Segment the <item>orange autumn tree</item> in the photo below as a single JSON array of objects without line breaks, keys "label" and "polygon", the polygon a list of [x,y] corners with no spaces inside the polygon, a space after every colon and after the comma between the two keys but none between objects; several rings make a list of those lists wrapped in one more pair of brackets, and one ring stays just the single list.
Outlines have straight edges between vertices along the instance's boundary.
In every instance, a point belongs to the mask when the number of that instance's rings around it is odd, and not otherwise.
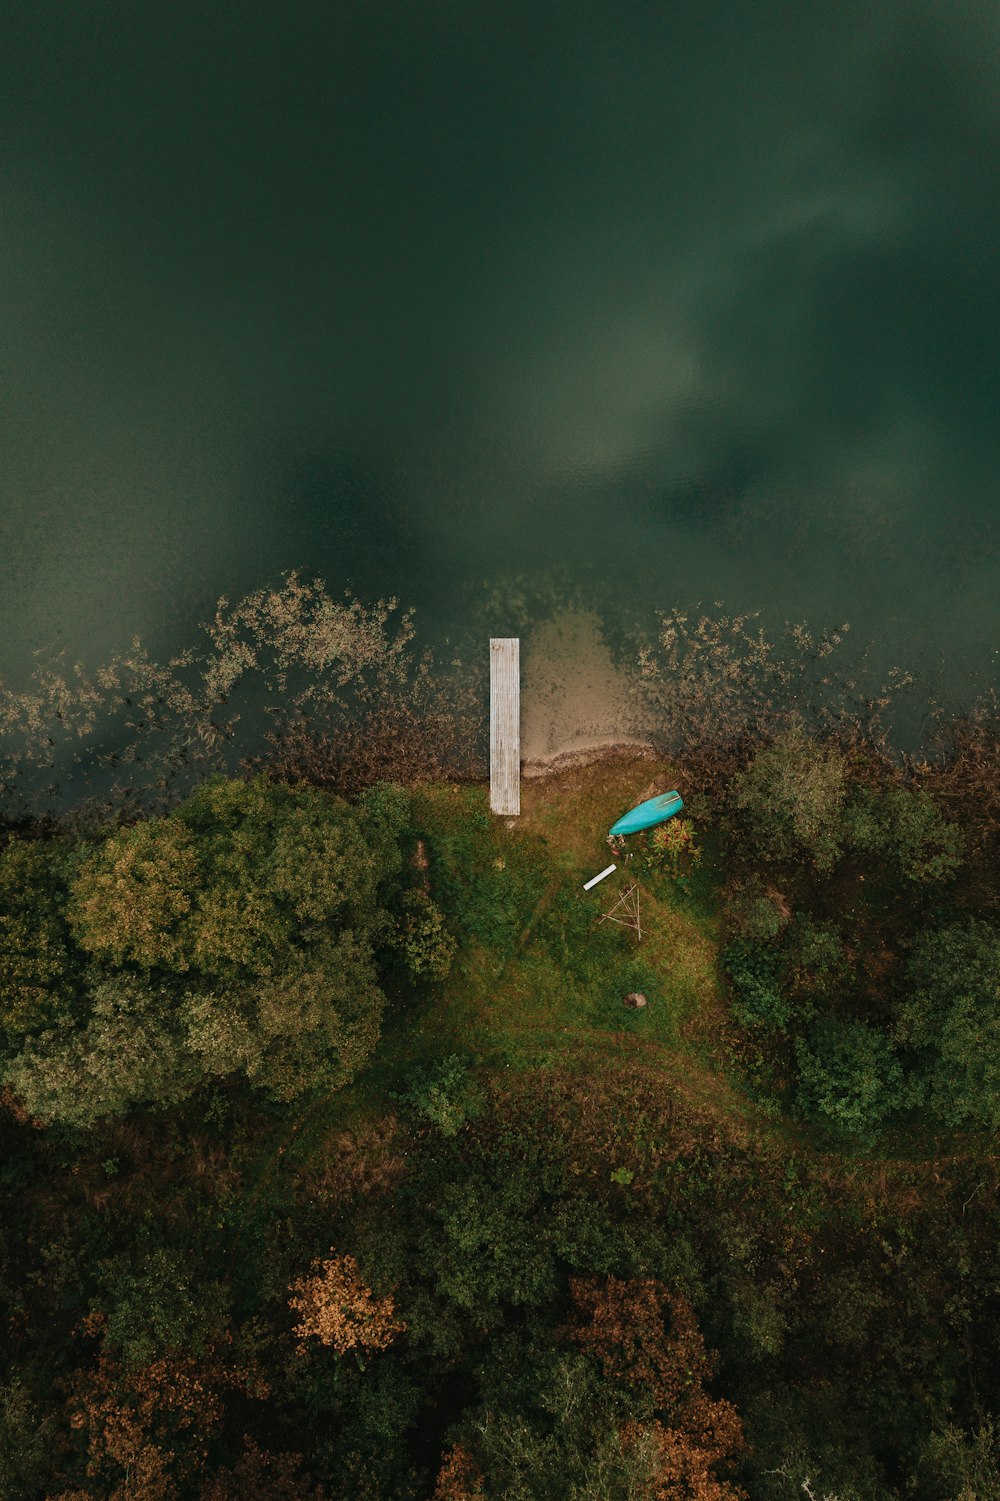
[{"label": "orange autumn tree", "polygon": [[299,1279],[290,1286],[289,1306],[302,1316],[293,1331],[300,1341],[295,1352],[300,1355],[306,1352],[306,1339],[313,1338],[342,1355],[350,1351],[385,1349],[406,1326],[404,1322],[394,1319],[394,1301],[391,1294],[378,1299],[361,1279],[354,1257],[331,1255],[330,1259],[315,1261],[313,1275]]},{"label": "orange autumn tree", "polygon": [[485,1501],[484,1480],[481,1472],[466,1449],[459,1445],[454,1445],[443,1457],[442,1465],[438,1474],[432,1501]]},{"label": "orange autumn tree", "polygon": [[327,1501],[327,1494],[321,1485],[315,1485],[299,1472],[302,1461],[302,1454],[284,1452],[276,1453],[260,1448],[250,1435],[244,1435],[244,1451],[233,1468],[222,1468],[203,1484],[198,1494],[198,1501]]},{"label": "orange autumn tree", "polygon": [[[92,1369],[78,1369],[68,1383],[69,1426],[85,1443],[87,1487],[48,1496],[47,1501],[181,1501],[194,1477],[204,1469],[211,1440],[223,1418],[227,1390],[261,1400],[269,1395],[269,1387],[255,1363],[233,1362],[227,1352],[233,1338],[228,1334],[200,1360],[174,1354],[130,1371],[101,1353]],[[100,1332],[103,1316],[90,1314],[79,1327],[84,1334]]]},{"label": "orange autumn tree", "polygon": [[659,1468],[650,1501],[742,1501],[744,1491],[713,1473],[732,1462],[746,1447],[741,1419],[732,1403],[711,1397],[704,1389],[716,1370],[713,1356],[707,1351],[693,1310],[685,1298],[672,1294],[653,1279],[573,1278],[569,1284],[578,1319],[564,1331],[571,1339],[599,1361],[607,1378],[646,1392],[658,1416],[645,1421],[631,1420],[620,1432],[625,1447],[653,1442]]}]

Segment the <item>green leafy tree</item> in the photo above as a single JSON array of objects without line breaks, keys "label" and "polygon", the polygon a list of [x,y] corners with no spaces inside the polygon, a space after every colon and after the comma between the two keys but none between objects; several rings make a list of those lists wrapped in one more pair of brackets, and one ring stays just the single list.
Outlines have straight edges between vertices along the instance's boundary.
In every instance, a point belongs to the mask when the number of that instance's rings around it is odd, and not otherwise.
[{"label": "green leafy tree", "polygon": [[421,1238],[419,1259],[442,1297],[469,1315],[476,1326],[485,1331],[501,1321],[503,1307],[542,1307],[553,1297],[557,1283],[555,1244],[556,1230],[544,1213],[545,1198],[541,1185],[527,1164],[514,1161],[498,1162],[490,1175],[468,1174],[445,1185],[434,1207],[434,1221]]},{"label": "green leafy tree", "polygon": [[28,1388],[18,1375],[0,1386],[0,1495],[12,1500],[41,1495],[45,1477],[49,1472],[50,1447],[55,1439],[56,1425],[52,1414],[42,1415]]},{"label": "green leafy tree", "polygon": [[11,1041],[43,1028],[72,1013],[77,994],[80,963],[65,916],[67,883],[73,864],[73,848],[70,840],[11,840],[0,852],[0,1026]]},{"label": "green leafy tree", "polygon": [[100,1118],[122,1115],[137,1102],[165,1105],[177,1102],[196,1083],[197,1072],[175,1019],[175,999],[167,989],[151,987],[135,976],[121,976],[102,980],[93,991],[91,1014],[84,1025],[67,1022],[36,1035],[5,1067],[4,1080],[32,1116],[85,1128]]},{"label": "green leafy tree", "polygon": [[364,1065],[378,1042],[384,1000],[368,942],[364,937],[349,931],[313,948],[299,959],[293,958],[277,976],[263,977],[255,991],[255,1010],[251,1020],[252,1032],[260,1042],[260,1060],[248,1070],[249,1077],[279,1099],[290,1100],[310,1088],[337,1089],[349,1082]]},{"label": "green leafy tree", "polygon": [[125,1112],[132,1104],[175,1101],[202,1077],[240,1072],[277,1099],[287,1100],[311,1088],[336,1089],[354,1077],[377,1043],[383,1004],[373,947],[393,929],[382,898],[397,879],[403,863],[397,840],[408,818],[408,794],[388,786],[375,789],[357,808],[313,788],[281,786],[261,777],[249,782],[213,779],[170,816],[116,831],[82,861],[69,890],[69,918],[81,946],[104,966],[124,966],[123,973],[97,982],[86,1021],[47,1028],[9,1063],[6,1080],[32,1114],[81,1126]]},{"label": "green leafy tree", "polygon": [[186,992],[179,1010],[188,1048],[197,1056],[204,1073],[221,1077],[240,1072],[277,1099],[289,1100],[311,1088],[337,1089],[349,1081],[363,1065],[377,1043],[384,1001],[368,945],[354,934],[345,933],[289,962],[277,973]]},{"label": "green leafy tree", "polygon": [[730,803],[743,824],[743,837],[756,854],[768,860],[791,860],[805,853],[820,873],[830,871],[842,853],[839,823],[845,799],[847,764],[845,758],[833,749],[824,747],[795,727],[756,755],[748,768],[734,779]]},{"label": "green leafy tree", "polygon": [[319,936],[330,922],[370,931],[376,926],[378,887],[402,865],[386,799],[357,811],[342,800],[308,787],[289,788],[260,777],[248,782],[215,777],[172,814],[112,834],[84,864],[73,884],[68,914],[82,946],[101,958],[139,966],[230,977],[236,973],[274,973],[292,948]]},{"label": "green leafy tree", "polygon": [[964,839],[959,827],[944,818],[929,795],[924,790],[895,787],[879,792],[863,787],[853,788],[844,816],[846,841],[854,850],[883,859],[903,880],[924,885],[946,881],[955,875],[964,858]]},{"label": "green leafy tree", "polygon": [[898,1013],[896,1031],[898,1040],[920,1051],[920,1073],[928,1105],[942,1121],[953,1126],[1000,1128],[1000,928],[981,920],[950,924],[925,935],[916,946],[907,965],[906,996]]},{"label": "green leafy tree", "polygon": [[126,1370],[137,1370],[175,1352],[199,1359],[224,1335],[228,1316],[228,1296],[225,1287],[215,1279],[206,1279],[187,1253],[161,1245],[140,1255],[125,1251],[101,1263],[99,1270],[101,1290],[92,1307],[104,1315],[103,1330],[105,1351],[115,1356]]},{"label": "green leafy tree", "polygon": [[120,965],[128,961],[145,969],[161,966],[182,972],[190,967],[193,935],[193,910],[201,877],[194,842],[187,828],[174,817],[141,822],[113,833],[83,862],[72,885],[67,916],[80,946],[98,958]]},{"label": "green leafy tree", "polygon": [[527,1411],[487,1409],[474,1424],[475,1455],[486,1475],[486,1495],[508,1498],[512,1501],[561,1501],[569,1495],[580,1501],[654,1501],[659,1465],[654,1441],[630,1441],[622,1434],[611,1399],[589,1361],[576,1352],[558,1351],[537,1373],[536,1397]]},{"label": "green leafy tree", "polygon": [[931,1433],[925,1442],[911,1482],[911,1492],[917,1501],[980,1501],[983,1497],[1000,1496],[1000,1425],[995,1418],[987,1418],[974,1433],[966,1433],[952,1423]]},{"label": "green leafy tree", "polygon": [[886,1036],[881,1031],[853,1018],[823,1017],[812,1026],[806,1038],[796,1038],[795,1049],[799,1075],[797,1101],[806,1118],[819,1122],[864,1144],[872,1139],[887,1117],[904,1102],[903,1071]]},{"label": "green leafy tree", "polygon": [[191,960],[203,974],[274,973],[288,960],[290,950],[326,937],[331,925],[370,934],[378,927],[378,887],[401,869],[401,857],[385,801],[357,809],[338,798],[309,787],[288,788],[260,777],[248,782],[215,779],[204,785],[176,814],[195,842],[201,883],[193,916]]}]

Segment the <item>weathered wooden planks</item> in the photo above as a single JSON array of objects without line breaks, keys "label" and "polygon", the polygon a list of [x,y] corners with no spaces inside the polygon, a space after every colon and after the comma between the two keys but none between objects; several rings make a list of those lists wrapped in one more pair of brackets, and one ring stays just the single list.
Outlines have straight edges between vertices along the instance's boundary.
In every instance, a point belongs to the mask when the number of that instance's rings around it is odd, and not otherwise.
[{"label": "weathered wooden planks", "polygon": [[519,638],[490,638],[490,808],[492,812],[505,815],[520,815],[519,777],[520,771],[520,715]]}]

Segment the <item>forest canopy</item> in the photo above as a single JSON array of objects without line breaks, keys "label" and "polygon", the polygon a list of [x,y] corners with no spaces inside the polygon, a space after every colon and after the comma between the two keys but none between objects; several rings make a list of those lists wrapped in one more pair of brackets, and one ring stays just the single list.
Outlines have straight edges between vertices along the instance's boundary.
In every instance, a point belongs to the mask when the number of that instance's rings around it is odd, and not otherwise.
[{"label": "forest canopy", "polygon": [[13,839],[1,853],[0,1001],[9,1051],[3,1077],[33,1116],[78,1125],[125,1113],[134,1103],[174,1103],[207,1078],[241,1074],[277,1099],[289,1100],[309,1089],[339,1089],[363,1066],[377,1042],[384,1000],[373,955],[393,925],[387,907],[402,866],[399,839],[409,818],[406,793],[385,787],[352,805],[314,788],[281,786],[261,776],[249,781],[211,779],[170,815],[118,828],[92,844],[29,844]]},{"label": "forest canopy", "polygon": [[[987,717],[956,731],[938,764],[888,754],[874,703],[854,722],[794,696],[811,669],[826,675],[835,640],[800,637],[796,671],[739,621],[663,617],[660,644],[642,658],[644,692],[663,712],[652,746],[524,783],[518,823],[491,818],[470,750],[482,725],[460,695],[443,700],[388,602],[363,608],[294,579],[216,615],[206,648],[160,669],[137,652],[102,675],[103,709],[131,722],[110,786],[92,803],[35,818],[13,794],[0,835],[0,1318],[0,1494],[15,1501],[824,1501],[993,1501],[1000,1492],[1000,1251],[995,1131],[1000,1119],[1000,893],[995,731]],[[676,786],[686,801],[669,839],[635,840],[620,856],[641,892],[643,934],[598,919],[614,897],[581,889],[607,861],[606,828],[629,805]],[[295,709],[248,761],[234,754],[249,680]],[[98,714],[89,684],[52,679],[17,723],[45,739],[45,715]]]}]

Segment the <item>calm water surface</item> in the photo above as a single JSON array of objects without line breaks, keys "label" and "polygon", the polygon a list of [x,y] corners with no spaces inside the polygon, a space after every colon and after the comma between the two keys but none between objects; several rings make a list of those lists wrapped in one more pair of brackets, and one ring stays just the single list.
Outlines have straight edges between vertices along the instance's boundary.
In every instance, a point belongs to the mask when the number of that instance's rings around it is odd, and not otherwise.
[{"label": "calm water surface", "polygon": [[41,648],[96,662],[138,630],[160,649],[184,644],[208,601],[245,592],[295,566],[367,595],[390,592],[416,604],[427,631],[460,633],[490,591],[499,633],[519,576],[544,578],[554,566],[598,602],[645,612],[703,598],[876,638],[888,655],[952,676],[973,668],[990,680],[1000,639],[1000,546],[997,535],[1000,176],[1000,11],[977,0],[798,3],[498,3],[449,0],[283,3],[9,0],[0,19],[0,670],[19,679]]}]

